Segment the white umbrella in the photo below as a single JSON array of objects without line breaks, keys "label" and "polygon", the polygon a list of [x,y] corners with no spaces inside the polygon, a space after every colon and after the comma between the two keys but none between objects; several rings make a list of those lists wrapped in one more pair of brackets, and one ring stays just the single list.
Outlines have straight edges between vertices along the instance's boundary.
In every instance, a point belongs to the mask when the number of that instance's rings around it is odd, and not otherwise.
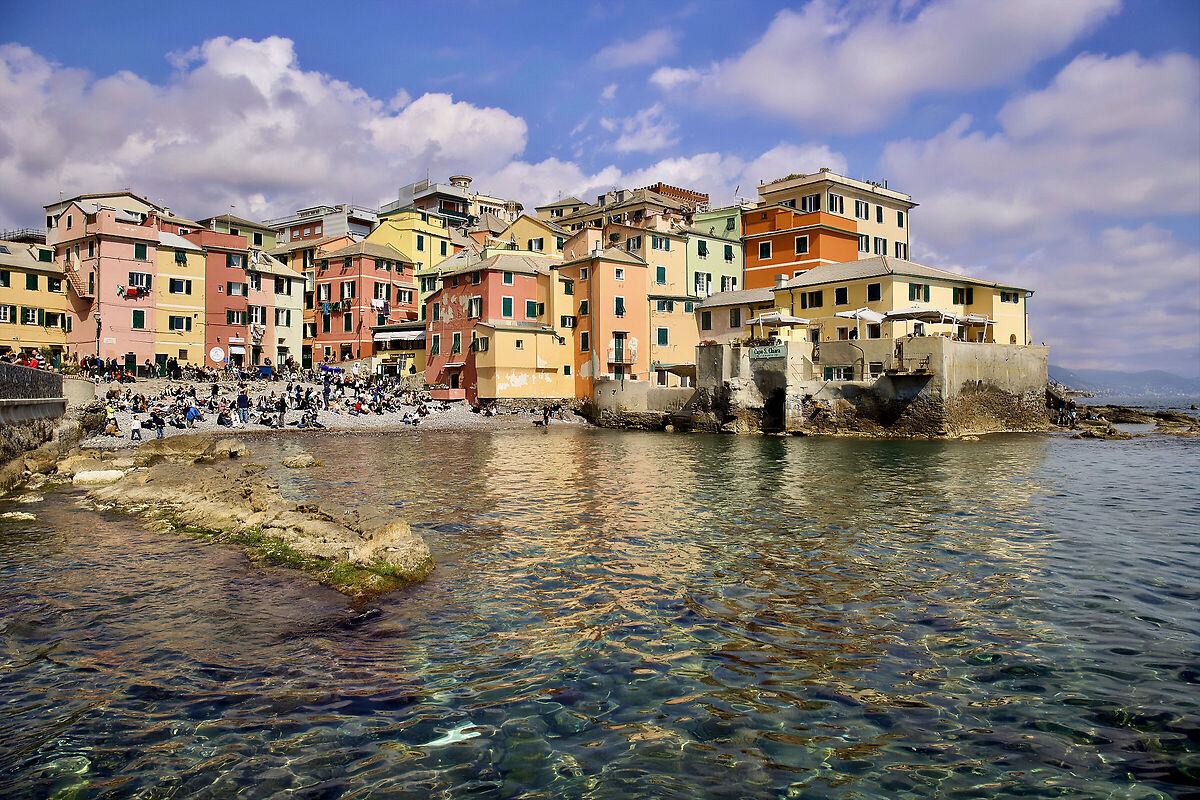
[{"label": "white umbrella", "polygon": [[956,324],[960,318],[954,313],[940,309],[919,307],[914,305],[910,308],[890,311],[886,312],[886,317],[891,320],[913,321],[927,323],[939,323]]},{"label": "white umbrella", "polygon": [[784,313],[778,310],[774,310],[762,313],[759,317],[750,319],[747,324],[751,326],[758,323],[760,326],[760,336],[765,336],[764,324],[783,325],[808,325],[810,320],[792,316]]},{"label": "white umbrella", "polygon": [[852,318],[856,319],[856,326],[858,338],[862,339],[861,322],[864,320],[871,324],[876,324],[882,322],[885,318],[884,314],[877,312],[865,307],[854,310],[835,312],[835,317]]}]

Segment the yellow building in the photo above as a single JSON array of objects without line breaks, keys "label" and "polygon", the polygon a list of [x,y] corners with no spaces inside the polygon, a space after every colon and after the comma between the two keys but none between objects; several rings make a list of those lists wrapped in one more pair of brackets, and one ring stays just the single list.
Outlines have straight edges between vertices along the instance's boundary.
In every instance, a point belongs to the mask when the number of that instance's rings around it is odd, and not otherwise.
[{"label": "yellow building", "polygon": [[365,242],[389,246],[411,257],[416,265],[415,275],[418,287],[418,307],[424,307],[425,301],[437,288],[438,266],[455,253],[455,248],[445,219],[413,208],[396,210],[380,216],[379,225],[366,237]]},{"label": "yellow building", "polygon": [[1030,345],[1026,301],[1032,290],[998,284],[891,257],[874,257],[852,262],[820,265],[774,288],[775,308],[784,319],[747,326],[748,336],[772,335],[785,340],[825,341],[838,340],[896,338],[910,335],[941,336],[968,341]]},{"label": "yellow building", "polygon": [[181,236],[160,231],[157,252],[157,274],[155,280],[155,362],[161,366],[174,357],[181,364],[203,365],[205,348],[205,273],[206,257],[202,248]]},{"label": "yellow building", "polygon": [[53,249],[39,245],[0,241],[0,353],[27,353],[45,348],[60,356],[66,349],[65,335],[71,322],[67,310],[66,279],[62,266],[53,261]]},{"label": "yellow building", "polygon": [[493,238],[498,246],[513,245],[518,249],[542,255],[562,256],[564,244],[571,234],[556,224],[533,218],[522,214],[510,225]]}]

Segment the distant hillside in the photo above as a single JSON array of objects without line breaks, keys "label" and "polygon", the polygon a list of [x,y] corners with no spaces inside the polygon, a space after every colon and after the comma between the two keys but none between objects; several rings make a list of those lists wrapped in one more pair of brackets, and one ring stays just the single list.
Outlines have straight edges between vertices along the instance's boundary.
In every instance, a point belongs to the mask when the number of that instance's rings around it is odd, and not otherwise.
[{"label": "distant hillside", "polygon": [[1154,397],[1200,397],[1200,379],[1184,377],[1161,370],[1132,372],[1092,369],[1070,369],[1050,364],[1048,377],[1072,389],[1091,392],[1100,397],[1116,395]]}]

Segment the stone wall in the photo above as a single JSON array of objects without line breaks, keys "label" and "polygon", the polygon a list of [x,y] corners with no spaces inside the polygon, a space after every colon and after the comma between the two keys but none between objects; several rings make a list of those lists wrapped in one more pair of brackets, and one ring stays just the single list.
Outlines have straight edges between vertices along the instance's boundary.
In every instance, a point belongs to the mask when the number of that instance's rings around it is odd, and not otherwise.
[{"label": "stone wall", "polygon": [[650,429],[661,429],[670,423],[671,415],[681,410],[692,400],[695,390],[689,387],[660,387],[649,381],[621,380],[600,380],[595,383],[592,399],[581,408],[581,413],[595,424],[604,427]]},{"label": "stone wall", "polygon": [[61,398],[63,394],[63,379],[62,375],[44,370],[35,369],[0,361],[0,400]]}]

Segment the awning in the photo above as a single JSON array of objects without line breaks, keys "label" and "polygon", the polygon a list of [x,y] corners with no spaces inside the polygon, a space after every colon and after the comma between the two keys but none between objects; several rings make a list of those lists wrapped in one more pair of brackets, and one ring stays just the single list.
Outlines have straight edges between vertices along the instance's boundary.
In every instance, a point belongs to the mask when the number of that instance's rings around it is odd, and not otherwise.
[{"label": "awning", "polygon": [[796,325],[808,325],[810,321],[807,319],[791,316],[778,311],[772,311],[761,314],[759,317],[751,319],[745,324],[749,325],[762,324],[771,325],[779,324]]},{"label": "awning", "polygon": [[987,315],[975,314],[967,314],[962,321],[971,325],[983,325],[994,324],[994,321],[990,319]]},{"label": "awning", "polygon": [[229,348],[230,355],[245,355],[246,352],[244,347],[235,345],[231,345]]},{"label": "awning", "polygon": [[412,330],[410,331],[382,331],[374,333],[373,340],[377,342],[404,341],[424,341],[426,337],[425,330]]},{"label": "awning", "polygon": [[886,318],[892,320],[908,320],[929,323],[944,323],[953,324],[958,322],[958,316],[952,312],[934,308],[925,308],[914,306],[907,309],[895,310],[886,312]]},{"label": "awning", "polygon": [[658,363],[651,366],[655,371],[664,370],[673,374],[684,377],[696,377],[696,364],[692,363],[674,364],[668,364]]},{"label": "awning", "polygon": [[838,317],[855,319],[873,324],[882,322],[885,318],[884,314],[877,312],[865,307],[853,310],[836,312],[834,316]]},{"label": "awning", "polygon": [[451,363],[444,364],[444,369],[452,369],[461,368],[465,366],[465,362],[455,362]]}]

